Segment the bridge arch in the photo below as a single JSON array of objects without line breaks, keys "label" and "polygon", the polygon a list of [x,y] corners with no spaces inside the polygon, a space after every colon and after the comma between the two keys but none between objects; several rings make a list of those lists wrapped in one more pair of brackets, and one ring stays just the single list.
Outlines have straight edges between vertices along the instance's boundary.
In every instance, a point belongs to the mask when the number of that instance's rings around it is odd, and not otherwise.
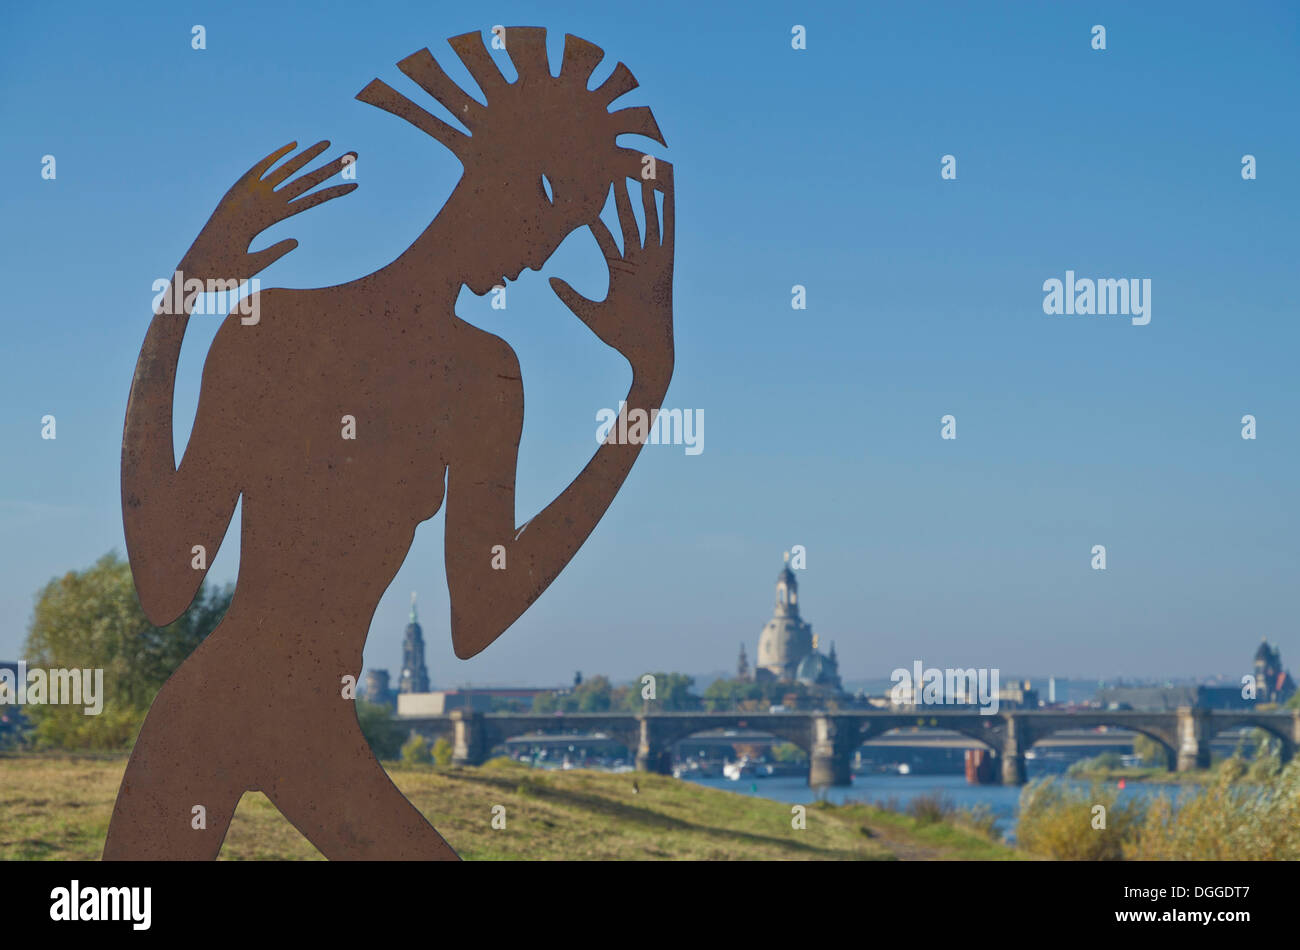
[{"label": "bridge arch", "polygon": [[1088,723],[1062,723],[1058,725],[1046,725],[1042,723],[1035,723],[1034,728],[1024,743],[1024,749],[1031,749],[1043,740],[1064,732],[1080,732],[1080,730],[1102,725],[1115,729],[1121,729],[1144,736],[1157,743],[1165,753],[1165,768],[1172,772],[1178,768],[1178,737],[1160,726],[1144,724],[1136,725],[1130,721],[1109,720],[1104,716],[1088,716]]},{"label": "bridge arch", "polygon": [[1291,760],[1296,750],[1296,742],[1290,734],[1282,730],[1279,725],[1262,718],[1244,716],[1227,722],[1211,720],[1205,738],[1207,742],[1224,733],[1235,729],[1246,728],[1257,728],[1279,741],[1280,761],[1285,764]]},{"label": "bridge arch", "polygon": [[866,744],[887,735],[904,734],[906,730],[918,730],[924,732],[945,732],[956,733],[979,744],[998,755],[1002,755],[1005,745],[1005,729],[1002,723],[987,719],[988,726],[960,721],[941,720],[936,722],[924,722],[924,717],[910,716],[901,716],[888,719],[875,719],[863,722],[858,735],[858,745]]},{"label": "bridge arch", "polygon": [[809,730],[805,727],[764,723],[757,726],[741,725],[686,725],[670,730],[659,729],[657,736],[660,743],[666,747],[671,747],[680,742],[699,736],[708,736],[712,738],[733,738],[725,735],[725,730],[744,729],[756,734],[752,737],[734,737],[736,744],[744,744],[748,738],[758,738],[769,736],[792,744],[799,748],[807,755],[811,756],[813,741]]}]

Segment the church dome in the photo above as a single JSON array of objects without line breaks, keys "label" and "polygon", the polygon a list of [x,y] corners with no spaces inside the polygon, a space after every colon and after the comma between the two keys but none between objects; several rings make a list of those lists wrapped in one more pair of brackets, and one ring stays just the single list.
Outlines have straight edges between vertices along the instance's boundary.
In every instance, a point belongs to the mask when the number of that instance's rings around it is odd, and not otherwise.
[{"label": "church dome", "polygon": [[760,634],[756,667],[779,679],[793,680],[798,663],[813,650],[811,626],[800,617],[798,601],[798,583],[794,573],[787,563],[779,574],[776,583],[774,612]]}]

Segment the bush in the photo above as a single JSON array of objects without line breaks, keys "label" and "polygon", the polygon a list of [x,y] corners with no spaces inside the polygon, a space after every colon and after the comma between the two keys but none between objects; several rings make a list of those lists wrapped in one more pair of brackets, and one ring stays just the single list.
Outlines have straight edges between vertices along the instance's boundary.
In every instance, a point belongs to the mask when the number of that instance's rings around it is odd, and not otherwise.
[{"label": "bush", "polygon": [[1079,760],[1072,764],[1067,771],[1068,775],[1074,776],[1087,775],[1092,773],[1109,771],[1121,768],[1123,763],[1120,755],[1114,752],[1105,752],[1093,757]]},{"label": "bush", "polygon": [[907,813],[916,820],[918,824],[923,825],[941,822],[948,818],[954,811],[954,807],[951,801],[940,793],[928,793],[914,797],[909,803]]},{"label": "bush", "polygon": [[[1046,857],[1062,860],[1122,860],[1125,844],[1135,841],[1145,815],[1145,807],[1134,798],[1120,805],[1117,790],[1097,783],[1088,791],[1077,789],[1062,781],[1048,778],[1031,782],[1022,790],[1017,828],[1017,843],[1024,850]],[[1097,804],[1105,807],[1105,828],[1094,828],[1094,808]]]},{"label": "bush", "polygon": [[949,816],[949,820],[953,823],[983,835],[991,840],[997,841],[1001,840],[1001,834],[997,828],[997,817],[989,805],[982,803],[971,807],[959,809]]},{"label": "bush", "polygon": [[1134,739],[1133,746],[1134,755],[1138,756],[1141,765],[1149,767],[1167,767],[1167,754],[1164,746],[1150,737],[1139,733]]},{"label": "bush", "polygon": [[1126,857],[1145,860],[1300,860],[1300,762],[1293,762],[1258,786],[1235,783],[1232,770],[1220,768],[1214,782],[1192,795],[1180,798],[1176,805],[1166,799],[1157,799],[1149,810],[1147,822],[1140,838],[1126,852]]},{"label": "bush", "polygon": [[392,720],[392,714],[387,706],[358,699],[356,703],[356,712],[359,726],[376,757],[382,760],[391,760],[399,756],[402,743],[400,730]]},{"label": "bush", "polygon": [[800,763],[807,760],[807,754],[797,746],[788,742],[780,742],[772,745],[770,751],[771,756],[775,761],[783,763]]},{"label": "bush", "polygon": [[435,764],[441,768],[445,768],[451,765],[453,757],[454,751],[452,744],[444,737],[439,737],[432,746],[432,758]]},{"label": "bush", "polygon": [[433,760],[428,741],[424,736],[413,733],[401,747],[401,761],[407,765],[424,765],[431,764]]},{"label": "bush", "polygon": [[1258,784],[1266,784],[1279,775],[1282,767],[1280,759],[1276,756],[1268,755],[1257,758],[1251,765],[1247,774],[1248,781]]},{"label": "bush", "polygon": [[1234,753],[1220,762],[1215,770],[1216,776],[1219,780],[1230,784],[1238,781],[1245,777],[1249,770],[1249,765],[1243,757]]}]

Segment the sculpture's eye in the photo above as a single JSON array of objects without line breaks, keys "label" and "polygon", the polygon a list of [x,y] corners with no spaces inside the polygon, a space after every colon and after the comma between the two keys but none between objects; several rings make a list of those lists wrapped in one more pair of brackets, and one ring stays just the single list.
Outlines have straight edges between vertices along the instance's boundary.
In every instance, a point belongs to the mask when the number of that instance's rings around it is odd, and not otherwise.
[{"label": "sculpture's eye", "polygon": [[540,179],[543,191],[549,203],[554,205],[554,197],[552,185],[548,177],[544,173]]}]

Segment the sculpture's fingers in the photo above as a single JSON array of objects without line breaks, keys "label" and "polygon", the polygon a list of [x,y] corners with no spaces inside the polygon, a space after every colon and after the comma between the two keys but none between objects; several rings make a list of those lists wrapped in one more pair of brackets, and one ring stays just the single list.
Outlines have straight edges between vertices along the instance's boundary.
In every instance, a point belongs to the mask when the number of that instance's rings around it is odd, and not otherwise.
[{"label": "sculpture's fingers", "polygon": [[277,194],[288,200],[296,198],[338,173],[349,164],[356,160],[356,152],[349,152],[343,156],[311,172],[305,174],[291,181],[280,189]]},{"label": "sculpture's fingers", "polygon": [[588,225],[606,259],[610,261],[617,260],[622,256],[610,231],[598,217]]},{"label": "sculpture's fingers", "polygon": [[549,281],[551,288],[566,306],[585,323],[587,322],[586,316],[594,302],[579,294],[564,280],[553,276]]},{"label": "sculpture's fingers", "polygon": [[297,142],[293,141],[265,157],[246,172],[243,179],[260,180],[267,170],[277,162],[283,156],[297,147]]},{"label": "sculpture's fingers", "polygon": [[627,258],[632,256],[635,251],[639,251],[642,247],[640,233],[627,191],[627,184],[625,180],[619,179],[614,182],[615,200],[624,241],[623,248],[623,256]]},{"label": "sculpture's fingers", "polygon": [[290,217],[323,203],[351,192],[357,187],[357,183],[348,183],[327,188],[289,202],[286,206],[286,212],[281,219]]},{"label": "sculpture's fingers", "polygon": [[262,180],[273,187],[280,184],[329,147],[329,141],[321,141],[312,146],[271,172]]},{"label": "sculpture's fingers", "polygon": [[656,246],[660,243],[659,213],[655,196],[655,190],[652,183],[644,180],[642,187],[643,211],[646,223],[646,234],[645,243],[647,247]]}]

